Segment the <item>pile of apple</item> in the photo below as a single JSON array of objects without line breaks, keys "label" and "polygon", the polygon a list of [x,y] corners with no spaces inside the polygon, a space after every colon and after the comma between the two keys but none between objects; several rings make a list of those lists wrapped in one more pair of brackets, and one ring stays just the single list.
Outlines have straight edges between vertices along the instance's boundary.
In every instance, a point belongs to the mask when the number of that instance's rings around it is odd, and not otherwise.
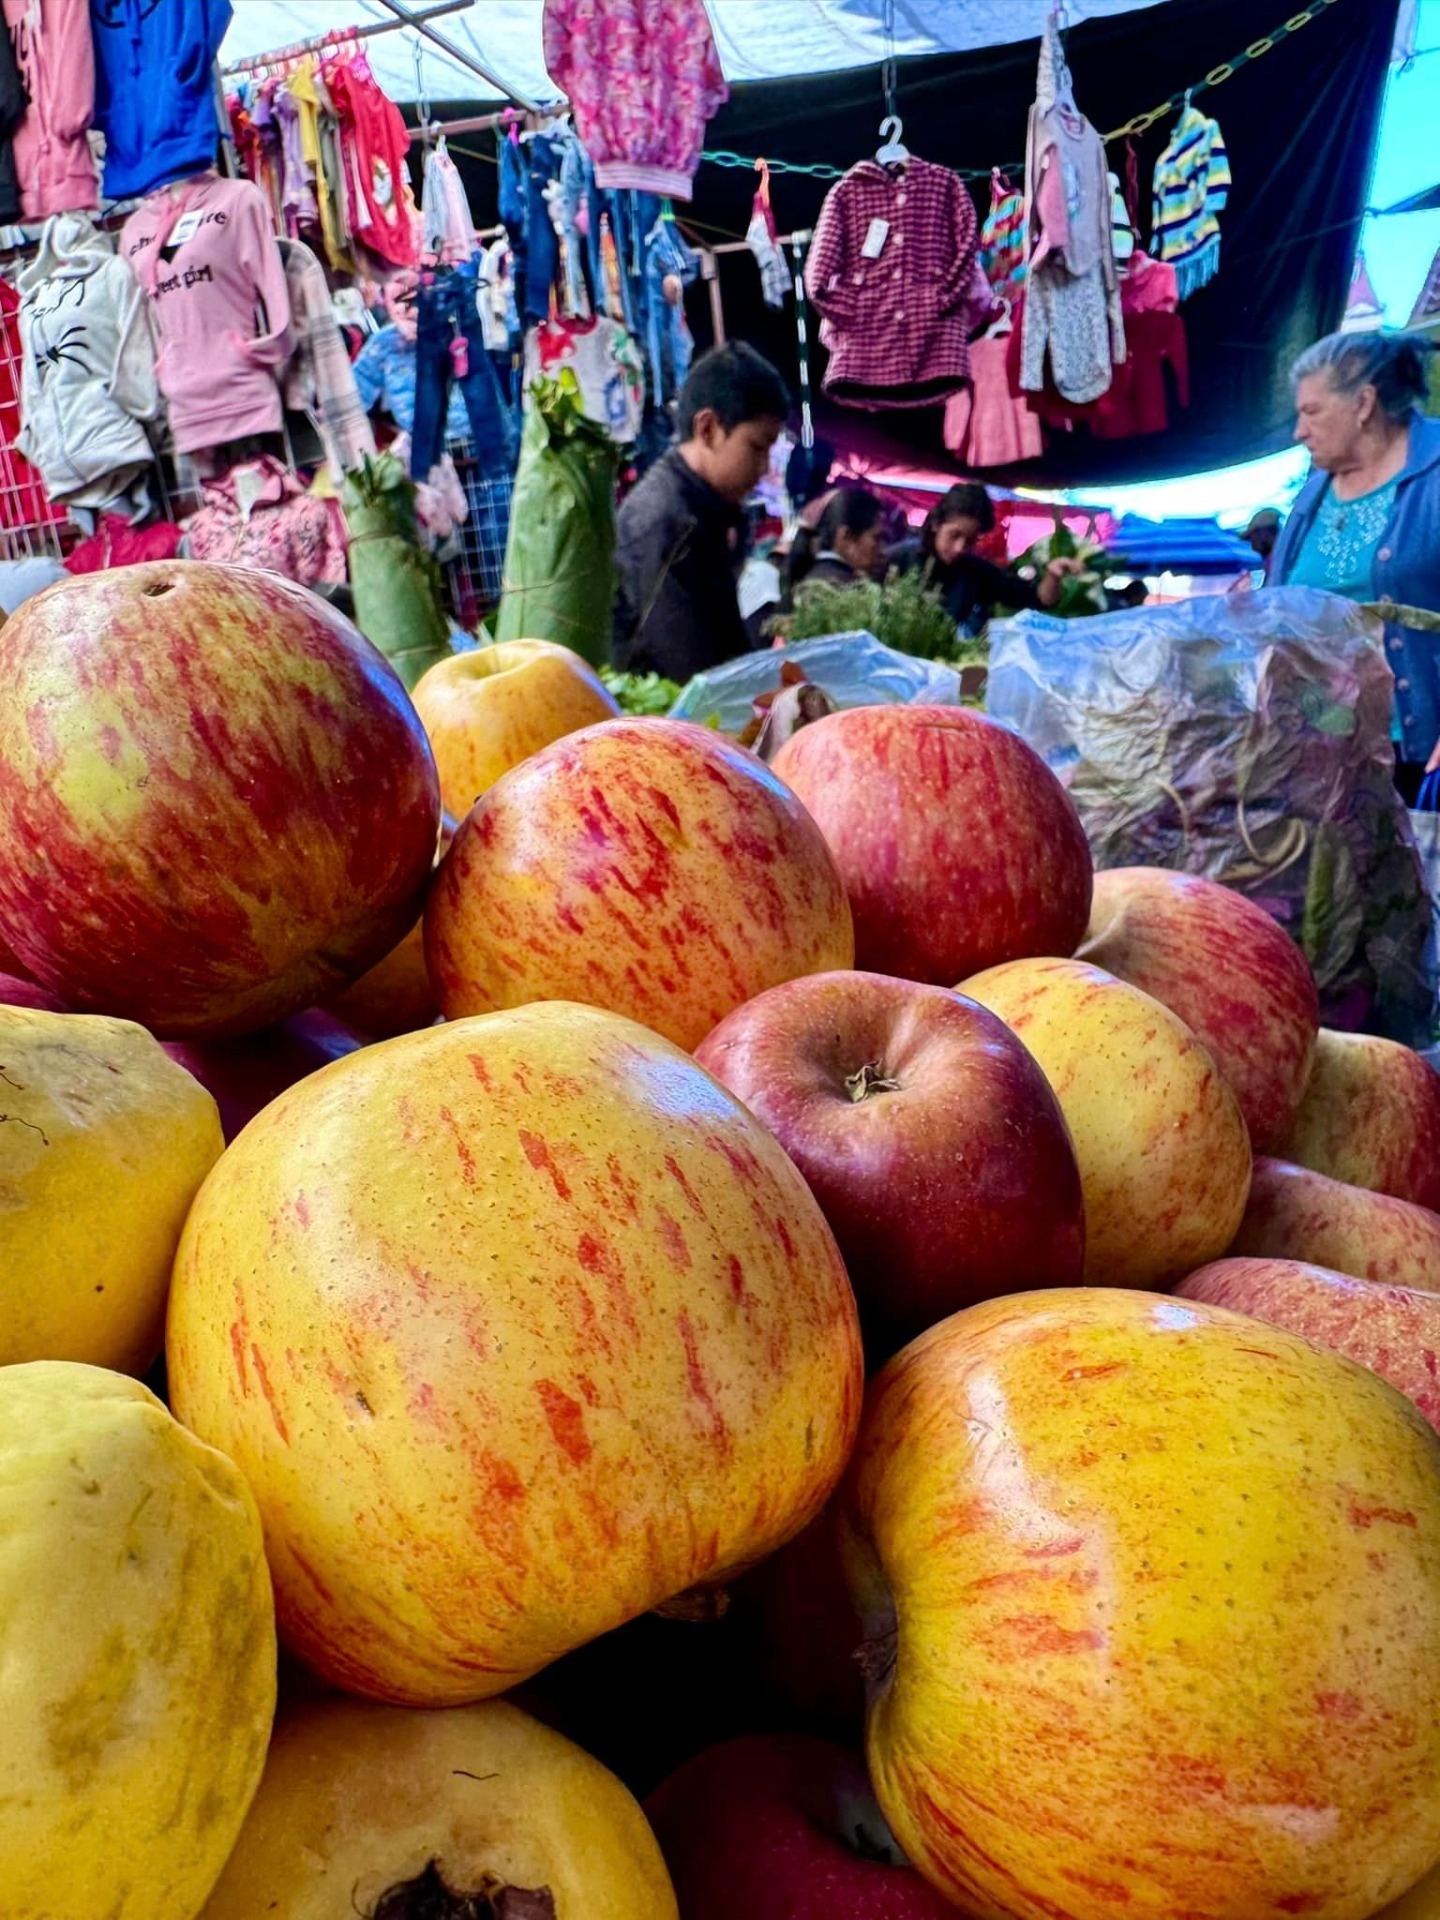
[{"label": "pile of apple", "polygon": [[598,680],[562,648],[522,641],[442,663],[408,697],[384,660],[328,608],[270,575],[174,562],[85,577],[40,595],[0,632],[0,1916],[18,1920],[1050,1920],[1438,1920],[1440,1888],[1440,1078],[1404,1048],[1322,1030],[1306,962],[1260,908],[1206,881],[1144,869],[1098,874],[1065,791],[1024,742],[968,711],[884,706],[831,715],[795,733],[770,767],[705,728],[618,716]]}]

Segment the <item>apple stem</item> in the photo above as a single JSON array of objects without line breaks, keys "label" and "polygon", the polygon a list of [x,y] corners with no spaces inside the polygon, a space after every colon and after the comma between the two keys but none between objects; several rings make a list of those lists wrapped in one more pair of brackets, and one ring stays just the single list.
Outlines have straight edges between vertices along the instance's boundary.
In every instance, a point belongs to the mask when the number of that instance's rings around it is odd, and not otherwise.
[{"label": "apple stem", "polygon": [[859,1103],[881,1092],[901,1090],[899,1080],[887,1074],[879,1063],[867,1063],[856,1072],[847,1076],[844,1083],[852,1103]]}]

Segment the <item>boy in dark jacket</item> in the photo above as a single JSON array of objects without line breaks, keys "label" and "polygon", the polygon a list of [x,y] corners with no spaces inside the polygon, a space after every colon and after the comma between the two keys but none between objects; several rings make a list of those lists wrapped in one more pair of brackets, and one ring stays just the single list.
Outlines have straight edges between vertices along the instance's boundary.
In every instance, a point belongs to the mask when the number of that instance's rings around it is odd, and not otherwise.
[{"label": "boy in dark jacket", "polygon": [[789,396],[780,375],[760,354],[742,342],[715,349],[695,363],[678,399],[680,443],[654,466],[625,501],[618,518],[616,561],[618,582],[611,650],[614,666],[627,672],[655,672],[680,683],[751,648],[739,610],[736,585],[743,502],[764,474],[789,408]]}]

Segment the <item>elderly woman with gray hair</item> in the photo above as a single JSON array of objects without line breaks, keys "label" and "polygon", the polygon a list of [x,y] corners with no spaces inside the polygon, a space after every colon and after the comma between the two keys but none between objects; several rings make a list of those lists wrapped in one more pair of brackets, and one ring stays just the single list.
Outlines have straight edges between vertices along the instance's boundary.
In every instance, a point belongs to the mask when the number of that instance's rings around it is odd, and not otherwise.
[{"label": "elderly woman with gray hair", "polygon": [[[1292,370],[1297,410],[1296,438],[1311,454],[1314,469],[1275,547],[1268,583],[1322,588],[1361,602],[1384,600],[1440,613],[1440,423],[1420,414],[1427,392],[1427,348],[1408,337],[1374,333],[1329,335],[1304,352]],[[1426,771],[1440,769],[1440,636],[1393,625],[1386,629],[1385,652],[1395,678],[1396,782],[1412,805]]]}]

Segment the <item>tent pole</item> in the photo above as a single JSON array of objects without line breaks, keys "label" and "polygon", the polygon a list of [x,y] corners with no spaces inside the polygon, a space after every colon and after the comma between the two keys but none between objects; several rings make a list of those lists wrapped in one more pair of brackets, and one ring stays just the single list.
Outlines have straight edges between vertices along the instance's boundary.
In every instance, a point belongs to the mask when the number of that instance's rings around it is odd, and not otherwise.
[{"label": "tent pole", "polygon": [[536,103],[522,96],[473,57],[427,24],[428,15],[413,12],[398,0],[379,0],[401,25],[409,26],[457,62],[490,84],[501,96],[515,100],[517,104],[531,111],[537,110]]},{"label": "tent pole", "polygon": [[[369,23],[350,29],[332,29],[327,32],[270,52],[246,57],[224,68],[225,79],[265,66],[283,64],[312,52],[316,52],[400,30],[409,22],[396,19]],[[475,0],[440,0],[439,4],[429,7],[420,18],[425,20],[467,10]]]}]

